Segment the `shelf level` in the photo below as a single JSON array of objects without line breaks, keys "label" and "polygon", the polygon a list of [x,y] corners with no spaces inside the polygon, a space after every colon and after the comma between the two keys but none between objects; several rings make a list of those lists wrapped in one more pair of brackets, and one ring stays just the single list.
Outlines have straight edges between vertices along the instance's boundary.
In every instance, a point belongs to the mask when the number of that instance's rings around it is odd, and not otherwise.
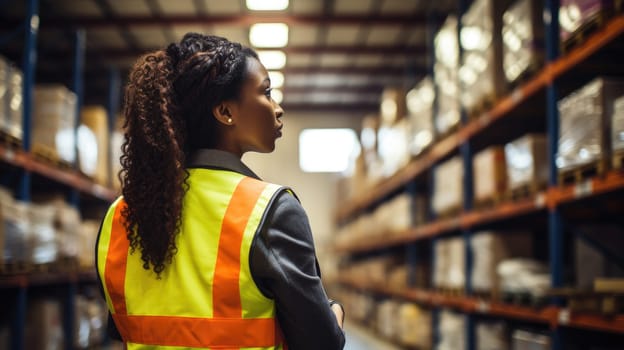
[{"label": "shelf level", "polygon": [[95,271],[84,271],[80,272],[58,272],[18,274],[12,275],[0,275],[0,289],[15,288],[22,288],[53,285],[69,283],[86,283],[95,282],[97,279]]},{"label": "shelf level", "polygon": [[344,204],[336,211],[336,221],[342,222],[368,207],[377,201],[404,186],[456,149],[462,144],[481,132],[495,121],[506,117],[516,108],[536,93],[545,89],[552,81],[568,72],[584,60],[621,36],[624,32],[624,15],[619,15],[612,19],[602,28],[592,35],[581,45],[555,61],[548,64],[532,78],[505,97],[497,101],[493,107],[452,134],[434,143],[430,148],[392,176],[382,181],[361,195],[356,197]]},{"label": "shelf level", "polygon": [[624,315],[608,316],[580,313],[571,313],[568,309],[551,305],[540,308],[535,308],[489,301],[467,296],[455,296],[445,295],[432,291],[415,288],[411,288],[403,290],[396,290],[383,286],[372,286],[343,278],[338,282],[348,287],[377,294],[408,300],[431,307],[443,307],[452,308],[467,313],[474,313],[537,323],[548,324],[551,328],[562,327],[569,327],[619,333],[624,333]]},{"label": "shelf level", "polygon": [[85,177],[75,170],[63,170],[37,160],[29,153],[19,150],[13,149],[0,145],[0,160],[15,166],[40,175],[71,187],[97,198],[107,201],[113,201],[118,195],[116,191],[95,183]]}]

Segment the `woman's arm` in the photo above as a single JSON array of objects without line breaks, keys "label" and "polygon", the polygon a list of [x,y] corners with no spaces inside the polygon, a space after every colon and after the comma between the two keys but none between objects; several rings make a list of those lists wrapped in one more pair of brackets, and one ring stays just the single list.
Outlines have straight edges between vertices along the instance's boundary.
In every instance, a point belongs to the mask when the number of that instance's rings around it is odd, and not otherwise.
[{"label": "woman's arm", "polygon": [[276,198],[266,215],[259,234],[255,237],[251,249],[250,266],[255,282],[263,293],[276,301],[278,319],[290,349],[294,350],[309,349],[343,349],[345,341],[344,334],[341,328],[343,310],[339,304],[331,305],[321,282],[320,271],[316,257],[312,235],[307,216],[297,199],[291,193],[283,192]]}]

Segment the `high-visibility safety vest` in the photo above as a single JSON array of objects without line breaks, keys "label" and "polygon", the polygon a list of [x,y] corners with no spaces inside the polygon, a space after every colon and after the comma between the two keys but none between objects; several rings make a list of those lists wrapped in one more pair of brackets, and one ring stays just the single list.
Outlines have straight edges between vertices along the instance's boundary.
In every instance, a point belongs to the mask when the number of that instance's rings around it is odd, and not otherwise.
[{"label": "high-visibility safety vest", "polygon": [[121,196],[112,204],[102,224],[97,246],[97,265],[107,303],[116,326],[128,349],[170,349],[193,348],[222,349],[286,349],[275,314],[275,302],[261,293],[252,278],[249,262],[249,253],[253,238],[262,223],[266,210],[282,187],[229,171],[206,169],[189,169],[188,188],[184,198],[180,233],[176,238],[177,251],[171,264],[166,266],[159,280],[153,270],[144,270],[139,249],[131,253],[121,213],[127,205]]}]

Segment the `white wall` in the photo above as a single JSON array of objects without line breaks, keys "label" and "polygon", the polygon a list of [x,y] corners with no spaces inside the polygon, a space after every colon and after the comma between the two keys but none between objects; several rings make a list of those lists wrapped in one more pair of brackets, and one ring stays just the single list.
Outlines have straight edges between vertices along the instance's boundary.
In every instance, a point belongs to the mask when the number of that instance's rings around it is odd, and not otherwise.
[{"label": "white wall", "polygon": [[298,149],[298,140],[300,132],[307,128],[351,128],[359,133],[362,118],[357,116],[323,112],[313,113],[291,113],[287,112],[282,119],[284,123],[283,137],[277,140],[275,151],[270,154],[248,153],[244,155],[243,160],[248,166],[262,178],[267,181],[291,187],[295,191],[308,215],[312,229],[319,259],[324,275],[331,274],[331,269],[329,260],[333,257],[327,248],[331,241],[334,230],[334,224],[333,219],[336,208],[336,193],[338,174],[330,173],[305,173],[299,168]]}]

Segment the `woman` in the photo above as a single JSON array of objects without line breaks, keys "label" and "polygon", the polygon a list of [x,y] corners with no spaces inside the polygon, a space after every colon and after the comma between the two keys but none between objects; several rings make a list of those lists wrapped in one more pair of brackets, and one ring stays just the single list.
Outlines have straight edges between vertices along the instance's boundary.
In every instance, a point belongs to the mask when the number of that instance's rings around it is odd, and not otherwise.
[{"label": "woman", "polygon": [[131,71],[125,95],[125,141],[123,148],[121,179],[123,196],[112,204],[101,226],[96,250],[98,274],[114,325],[109,318],[109,328],[132,349],[146,345],[225,349],[343,349],[344,343],[342,306],[328,299],[322,286],[309,225],[305,212],[290,189],[262,181],[239,160],[246,151],[271,152],[281,134],[283,109],[271,98],[270,79],[255,52],[223,38],[190,33],[179,43],[141,57]]}]

